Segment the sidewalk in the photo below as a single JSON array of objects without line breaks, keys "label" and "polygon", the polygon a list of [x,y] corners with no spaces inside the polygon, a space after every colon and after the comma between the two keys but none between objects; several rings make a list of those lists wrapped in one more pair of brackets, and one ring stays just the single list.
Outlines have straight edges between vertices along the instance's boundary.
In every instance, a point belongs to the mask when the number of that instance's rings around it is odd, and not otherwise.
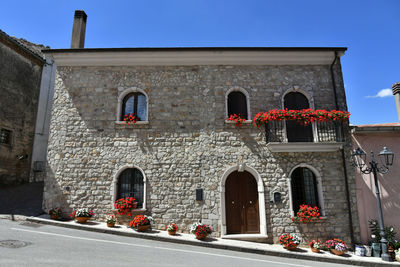
[{"label": "sidewalk", "polygon": [[74,221],[62,221],[50,220],[48,215],[42,215],[39,217],[28,217],[27,220],[32,222],[82,230],[126,236],[176,243],[192,245],[243,252],[275,256],[301,259],[352,265],[365,266],[400,266],[399,262],[383,262],[380,258],[370,257],[363,257],[357,256],[350,252],[346,253],[346,256],[337,256],[325,251],[321,251],[321,253],[314,253],[308,248],[300,248],[296,251],[287,251],[281,245],[250,242],[210,237],[204,241],[196,240],[193,235],[180,233],[175,236],[168,235],[167,231],[158,230],[154,230],[147,232],[137,232],[125,226],[118,225],[114,228],[107,227],[105,223],[90,221],[86,224],[79,224]]}]

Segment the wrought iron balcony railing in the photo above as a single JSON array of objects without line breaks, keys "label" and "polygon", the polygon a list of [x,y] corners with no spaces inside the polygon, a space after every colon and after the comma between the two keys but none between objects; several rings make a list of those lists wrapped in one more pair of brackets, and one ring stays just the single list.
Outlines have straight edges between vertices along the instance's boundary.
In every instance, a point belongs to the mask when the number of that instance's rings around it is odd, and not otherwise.
[{"label": "wrought iron balcony railing", "polygon": [[300,124],[294,121],[271,121],[265,125],[266,135],[266,143],[292,143],[299,142],[322,143],[339,143],[344,142],[343,126],[341,122],[330,121],[322,122],[315,122],[306,126]]}]

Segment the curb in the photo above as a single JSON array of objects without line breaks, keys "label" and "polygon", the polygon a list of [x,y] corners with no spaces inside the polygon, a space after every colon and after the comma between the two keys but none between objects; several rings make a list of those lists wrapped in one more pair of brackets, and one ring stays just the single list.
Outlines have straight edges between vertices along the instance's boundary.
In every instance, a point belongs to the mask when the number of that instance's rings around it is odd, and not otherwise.
[{"label": "curb", "polygon": [[377,262],[369,261],[359,261],[354,259],[344,258],[329,258],[322,255],[306,255],[299,252],[273,251],[275,250],[248,248],[242,246],[222,244],[212,243],[212,241],[183,240],[183,239],[172,238],[149,234],[150,233],[141,233],[133,231],[131,232],[123,232],[111,229],[105,229],[83,225],[72,224],[46,219],[34,217],[26,217],[27,221],[36,223],[56,226],[87,231],[110,234],[158,241],[190,245],[212,248],[257,254],[264,255],[300,259],[309,260],[321,262],[325,262],[361,266],[400,266],[400,264],[393,262],[385,262],[381,261]]}]

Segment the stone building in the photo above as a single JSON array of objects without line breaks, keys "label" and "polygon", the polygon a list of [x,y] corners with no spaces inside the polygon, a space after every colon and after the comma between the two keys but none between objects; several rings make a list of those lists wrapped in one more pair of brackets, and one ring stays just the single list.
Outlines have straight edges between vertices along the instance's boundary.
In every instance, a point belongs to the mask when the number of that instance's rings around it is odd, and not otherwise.
[{"label": "stone building", "polygon": [[[42,45],[36,45],[25,40],[9,36],[4,32],[0,30],[0,184],[12,184],[28,182],[30,177],[34,138],[42,81],[42,74],[47,72],[45,70],[46,60],[40,50],[46,48]],[[44,153],[47,145],[42,145]]]},{"label": "stone building", "polygon": [[[351,242],[354,236],[358,241],[359,230],[353,170],[347,166],[350,152],[349,126],[329,128],[326,124],[316,123],[308,127],[296,126],[291,128],[282,122],[259,128],[252,125],[252,118],[256,113],[273,109],[308,107],[318,109],[347,109],[340,62],[346,48],[121,48],[83,49],[84,32],[74,31],[71,49],[53,49],[44,51],[57,65],[48,151],[47,174],[45,181],[44,206],[46,210],[59,206],[66,210],[82,207],[93,208],[99,220],[112,211],[114,201],[118,198],[133,194],[139,203],[137,212],[153,215],[156,229],[162,229],[170,222],[176,222],[182,231],[187,232],[192,223],[200,220],[216,229],[215,235],[228,238],[265,239],[276,243],[279,235],[286,232],[299,233],[304,239],[338,237]],[[303,225],[290,221],[303,201],[320,206],[323,217],[321,222]],[[227,120],[228,114],[241,113],[247,120],[239,127]],[[87,16],[81,11],[76,13],[74,25],[84,31]],[[130,125],[124,123],[123,114],[136,113],[140,121]]]}]

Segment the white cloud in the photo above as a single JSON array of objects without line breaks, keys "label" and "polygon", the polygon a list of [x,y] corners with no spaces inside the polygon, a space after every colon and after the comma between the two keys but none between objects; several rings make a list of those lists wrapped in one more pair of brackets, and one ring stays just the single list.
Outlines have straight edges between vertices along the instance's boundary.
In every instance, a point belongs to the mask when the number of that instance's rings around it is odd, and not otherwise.
[{"label": "white cloud", "polygon": [[391,89],[384,89],[380,90],[375,96],[365,96],[368,98],[375,98],[379,97],[381,98],[393,96],[392,91]]}]

